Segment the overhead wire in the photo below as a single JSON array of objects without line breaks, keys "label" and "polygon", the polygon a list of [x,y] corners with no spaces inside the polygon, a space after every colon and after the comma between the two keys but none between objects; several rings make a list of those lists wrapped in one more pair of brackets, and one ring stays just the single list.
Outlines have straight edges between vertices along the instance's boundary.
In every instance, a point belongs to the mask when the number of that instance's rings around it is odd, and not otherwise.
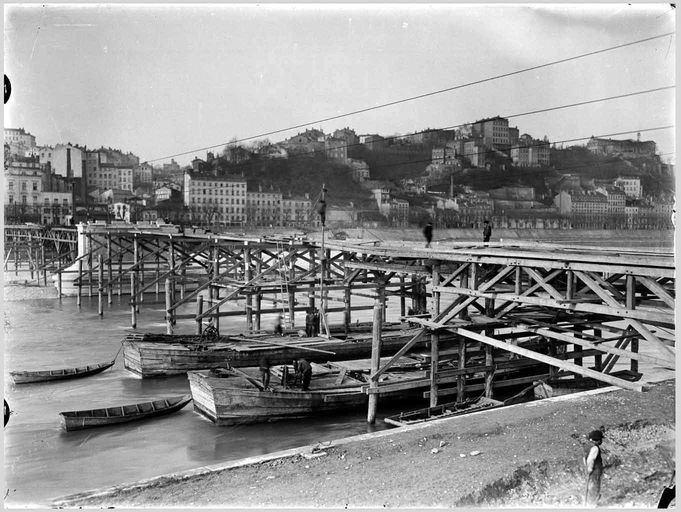
[{"label": "overhead wire", "polygon": [[207,150],[233,143],[235,144],[292,130],[379,109],[460,89],[489,82],[548,67],[623,48],[675,35],[675,31],[662,34],[585,53],[537,65],[506,73],[500,74],[454,86],[369,107],[364,108],[341,114],[262,133],[233,141],[229,141],[162,157],[146,160],[147,163],[173,158]]},{"label": "overhead wire", "polygon": [[[572,103],[509,115],[503,115],[495,116],[507,119],[520,117],[580,106],[629,97],[672,89],[675,89],[675,85],[661,87],[600,98]],[[462,123],[439,128],[431,128],[411,133],[381,138],[381,142],[388,142],[403,139],[407,139],[417,135],[433,132],[446,131],[472,125],[480,121]],[[317,154],[325,154],[327,150],[312,150],[295,152],[289,155],[288,160],[299,158],[305,158]],[[335,146],[333,149],[348,149],[366,145],[358,142]]]}]

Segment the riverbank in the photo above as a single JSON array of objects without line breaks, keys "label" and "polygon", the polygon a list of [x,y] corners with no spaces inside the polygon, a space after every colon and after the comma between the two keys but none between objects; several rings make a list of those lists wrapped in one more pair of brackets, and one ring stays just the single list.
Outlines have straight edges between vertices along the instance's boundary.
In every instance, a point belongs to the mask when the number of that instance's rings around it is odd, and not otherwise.
[{"label": "riverbank", "polygon": [[55,507],[129,507],[172,506],[207,507],[256,507],[277,508],[286,506],[347,508],[368,507],[437,507],[578,506],[582,504],[584,484],[580,462],[585,435],[594,428],[605,427],[604,454],[605,474],[600,505],[618,507],[654,507],[673,470],[675,434],[675,379],[654,384],[642,393],[612,388],[514,406],[336,441],[322,439],[318,445],[267,455],[228,465],[201,468],[185,474],[178,474],[57,499]]}]

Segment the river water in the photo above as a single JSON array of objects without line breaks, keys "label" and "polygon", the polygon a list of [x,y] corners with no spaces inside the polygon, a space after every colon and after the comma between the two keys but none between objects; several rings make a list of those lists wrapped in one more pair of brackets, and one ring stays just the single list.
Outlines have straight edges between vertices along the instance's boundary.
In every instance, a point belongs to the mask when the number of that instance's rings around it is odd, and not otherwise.
[{"label": "river water", "polygon": [[[144,422],[72,432],[63,431],[58,413],[62,411],[120,405],[188,393],[189,385],[186,376],[156,379],[141,379],[126,370],[120,353],[113,368],[93,376],[60,382],[14,385],[8,371],[72,367],[109,361],[117,354],[123,337],[130,331],[130,311],[126,298],[114,297],[114,304],[105,306],[103,318],[97,314],[97,297],[83,297],[80,311],[73,297],[58,299],[38,299],[4,302],[5,370],[5,396],[13,412],[4,432],[5,455],[6,507],[46,506],[57,496],[149,478],[162,474],[224,462],[387,428],[381,417],[402,410],[399,406],[381,407],[375,425],[366,424],[366,409],[335,416],[248,426],[218,427],[193,411],[191,403],[179,412]],[[144,305],[138,317],[138,332],[165,332],[163,304]],[[227,330],[225,319],[221,323],[222,333],[245,331],[245,320],[232,316]],[[175,333],[192,333],[195,326],[191,320],[178,321]],[[263,328],[275,320],[263,318]],[[183,313],[191,312],[196,306],[190,305]],[[370,316],[370,311],[355,317]],[[153,293],[144,300],[154,299]]]}]

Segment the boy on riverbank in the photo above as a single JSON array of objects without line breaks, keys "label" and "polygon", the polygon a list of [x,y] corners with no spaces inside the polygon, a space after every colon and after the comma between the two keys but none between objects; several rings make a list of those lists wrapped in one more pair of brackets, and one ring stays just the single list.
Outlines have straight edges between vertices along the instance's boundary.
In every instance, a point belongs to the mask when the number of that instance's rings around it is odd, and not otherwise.
[{"label": "boy on riverbank", "polygon": [[584,502],[585,506],[596,506],[600,497],[601,479],[603,471],[603,465],[600,446],[603,438],[603,434],[601,430],[594,430],[588,434],[589,445],[585,447],[585,453],[583,460],[585,465],[587,481]]}]

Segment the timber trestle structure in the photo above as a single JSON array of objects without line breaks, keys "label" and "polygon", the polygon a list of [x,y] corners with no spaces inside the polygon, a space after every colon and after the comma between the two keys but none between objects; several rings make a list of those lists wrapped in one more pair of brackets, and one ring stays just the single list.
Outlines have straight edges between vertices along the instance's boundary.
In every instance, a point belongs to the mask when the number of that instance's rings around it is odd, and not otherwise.
[{"label": "timber trestle structure", "polygon": [[[94,225],[80,230],[79,254],[66,269],[61,248],[50,268],[56,275],[69,272],[80,303],[81,293],[98,293],[101,313],[105,294],[110,305],[113,293],[129,295],[133,328],[140,311],[163,289],[167,332],[172,333],[177,319],[194,319],[198,335],[208,321],[219,331],[221,318],[245,314],[248,331],[261,331],[261,315],[282,314],[285,329],[299,329],[299,315],[325,301],[327,314],[338,316],[348,333],[354,311],[373,310],[372,377],[366,391],[369,396],[369,421],[373,421],[379,395],[405,385],[382,382],[381,376],[405,353],[426,336],[430,342],[430,391],[425,394],[433,407],[441,396],[455,395],[458,402],[477,390],[490,397],[499,384],[510,386],[567,374],[641,391],[646,383],[620,378],[623,363],[635,374],[643,363],[675,369],[675,270],[673,253],[517,242],[497,243],[449,243],[446,248],[423,248],[423,244],[334,239],[323,244],[301,236],[259,237],[120,229]],[[379,364],[382,327],[388,314],[399,315],[403,321],[422,326],[418,334],[384,365]],[[19,257],[19,239],[35,244],[36,234],[5,229],[6,269],[10,250]],[[545,374],[499,380],[503,368],[520,367],[529,361],[546,369]],[[440,336],[447,339],[446,350],[440,350]],[[444,359],[454,362],[443,369]],[[458,342],[451,348],[452,333]],[[237,299],[239,307],[227,307]],[[621,371],[613,375],[617,362]]]}]

